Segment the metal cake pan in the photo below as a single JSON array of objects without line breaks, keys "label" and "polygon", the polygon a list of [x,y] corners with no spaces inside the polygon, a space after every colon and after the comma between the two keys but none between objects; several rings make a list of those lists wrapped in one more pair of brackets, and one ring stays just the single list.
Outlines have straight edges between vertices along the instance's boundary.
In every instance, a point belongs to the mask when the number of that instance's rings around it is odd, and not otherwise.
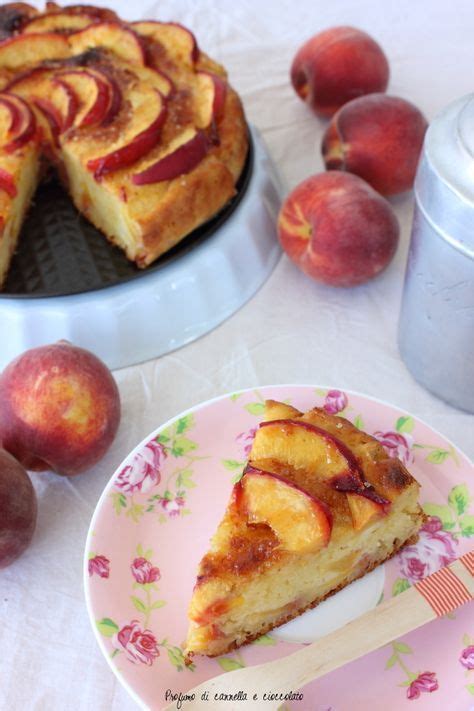
[{"label": "metal cake pan", "polygon": [[0,298],[0,369],[23,350],[64,338],[97,354],[112,368],[119,368],[157,357],[188,343],[212,329],[232,314],[255,293],[268,276],[277,262],[280,252],[276,236],[275,223],[282,196],[280,182],[261,136],[251,127],[252,147],[234,199],[216,216],[144,271],[132,264],[75,210],[67,195],[53,182],[45,182],[38,191],[22,232],[21,239]]}]

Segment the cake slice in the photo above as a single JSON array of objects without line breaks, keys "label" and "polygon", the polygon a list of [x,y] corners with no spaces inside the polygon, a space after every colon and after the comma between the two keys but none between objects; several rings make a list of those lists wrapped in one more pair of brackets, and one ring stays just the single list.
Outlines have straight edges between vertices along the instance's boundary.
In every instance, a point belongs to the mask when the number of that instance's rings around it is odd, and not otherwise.
[{"label": "cake slice", "polygon": [[187,659],[196,654],[216,656],[247,643],[317,604],[393,556],[402,546],[415,541],[424,516],[418,503],[419,485],[399,460],[389,457],[379,442],[344,419],[315,408],[304,414],[289,405],[267,400],[264,420],[257,431],[243,477],[234,487],[224,516],[198,569],[197,580],[189,607],[190,622],[186,645]]}]

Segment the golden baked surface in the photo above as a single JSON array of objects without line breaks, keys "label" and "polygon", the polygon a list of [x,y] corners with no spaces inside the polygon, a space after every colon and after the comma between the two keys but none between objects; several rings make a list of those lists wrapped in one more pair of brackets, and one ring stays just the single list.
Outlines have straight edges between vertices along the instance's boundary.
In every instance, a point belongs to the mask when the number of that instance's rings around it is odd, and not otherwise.
[{"label": "golden baked surface", "polygon": [[249,641],[316,604],[392,556],[406,543],[415,539],[424,517],[418,503],[419,485],[400,461],[389,457],[379,442],[344,419],[315,408],[304,414],[283,403],[267,400],[265,420],[257,431],[243,479],[234,487],[226,512],[199,567],[196,584],[189,610],[190,624],[187,645],[187,654],[199,653],[214,656]]},{"label": "golden baked surface", "polygon": [[[4,197],[0,203],[3,230],[12,215],[11,203],[22,188],[9,168],[13,154],[20,166],[27,144],[35,145],[43,163],[53,163],[78,209],[133,261],[143,268],[220,210],[232,197],[246,158],[249,139],[240,99],[227,81],[225,69],[201,52],[192,33],[180,25],[155,21],[125,23],[112,11],[87,5],[62,7],[50,2],[42,13],[21,2],[0,6],[0,191]],[[22,99],[29,109],[36,128],[19,146],[11,146],[22,119],[12,113],[10,96]],[[7,269],[12,245],[0,251],[0,280]],[[23,218],[16,206],[11,242],[15,242]]]}]

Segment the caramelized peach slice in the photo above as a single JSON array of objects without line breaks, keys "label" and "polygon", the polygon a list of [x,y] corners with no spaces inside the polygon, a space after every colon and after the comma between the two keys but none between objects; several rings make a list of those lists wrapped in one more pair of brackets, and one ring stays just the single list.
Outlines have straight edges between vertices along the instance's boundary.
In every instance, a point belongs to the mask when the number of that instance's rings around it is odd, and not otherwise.
[{"label": "caramelized peach slice", "polygon": [[376,519],[380,518],[386,514],[390,506],[390,502],[383,498],[372,492],[372,498],[368,498],[366,494],[361,491],[356,493],[347,493],[347,499],[351,512],[353,523],[353,528],[357,531],[371,523]]},{"label": "caramelized peach slice", "polygon": [[14,126],[18,121],[16,107],[11,104],[7,99],[0,95],[0,147],[3,147],[9,140],[13,133]]},{"label": "caramelized peach slice", "polygon": [[60,81],[55,81],[54,71],[43,68],[36,68],[21,76],[9,85],[9,92],[25,99],[33,105],[39,108],[47,120],[54,137],[71,126],[77,110],[77,97],[69,86]]},{"label": "caramelized peach slice", "polygon": [[265,401],[265,408],[263,421],[267,421],[283,419],[293,419],[298,417],[302,414],[300,411],[288,404],[269,399]]},{"label": "caramelized peach slice", "polygon": [[12,174],[0,167],[0,189],[8,194],[11,198],[15,197],[17,193],[17,189]]},{"label": "caramelized peach slice", "polygon": [[111,52],[121,58],[133,64],[144,65],[145,61],[144,51],[138,37],[133,31],[113,22],[102,22],[91,25],[84,30],[80,30],[71,34],[66,38],[73,54],[79,54],[91,48],[97,47],[101,47]]},{"label": "caramelized peach slice", "polygon": [[227,90],[227,84],[221,77],[207,72],[201,71],[196,73],[195,79],[196,85],[195,118],[195,125],[199,128],[206,128],[210,125],[212,121],[218,121],[223,112]]},{"label": "caramelized peach slice", "polygon": [[325,504],[301,489],[291,482],[274,474],[248,466],[242,479],[242,506],[247,512],[249,523],[265,523],[271,527],[277,536],[283,549],[294,552],[303,553],[315,552],[328,545],[332,527],[331,513]]},{"label": "caramelized peach slice", "polygon": [[[147,82],[152,87],[159,91],[164,97],[168,97],[173,88],[173,84],[169,77],[162,71],[150,67],[134,65],[133,68],[133,74],[141,81]],[[117,66],[122,66],[126,71],[130,72],[130,68],[126,63],[116,62]]]},{"label": "caramelized peach slice", "polygon": [[42,34],[28,34],[15,36],[5,41],[0,44],[0,68],[15,70],[32,65],[36,65],[42,61],[54,59],[62,59],[70,56],[70,51],[67,39],[62,35],[50,33],[44,33]]},{"label": "caramelized peach slice", "polygon": [[191,618],[200,625],[204,625],[212,623],[219,617],[227,613],[230,608],[230,598],[220,598],[209,604],[205,609],[198,611],[192,611]]},{"label": "caramelized peach slice", "polygon": [[121,21],[113,10],[107,8],[84,4],[62,6],[50,0],[47,0],[46,5],[46,12],[50,14],[57,12],[70,15],[85,15],[93,17],[98,21],[109,21],[116,22]]},{"label": "caramelized peach slice", "polygon": [[36,115],[38,116],[40,124],[43,123],[42,118],[45,120],[48,127],[52,142],[57,146],[59,145],[58,137],[62,129],[62,116],[55,104],[48,99],[34,96],[35,97],[30,97],[30,101],[37,111]]},{"label": "caramelized peach slice", "polygon": [[74,14],[63,12],[53,12],[32,19],[26,24],[22,30],[24,34],[66,31],[74,31],[82,29],[94,23],[98,22],[98,18],[85,13],[81,14]]},{"label": "caramelized peach slice", "polygon": [[209,140],[206,134],[202,130],[192,132],[191,136],[177,147],[159,159],[144,170],[132,176],[132,182],[136,185],[142,185],[170,180],[187,173],[194,169],[205,157],[209,149]]},{"label": "caramelized peach slice", "polygon": [[111,87],[109,82],[104,75],[89,68],[85,69],[69,70],[56,73],[56,80],[63,83],[71,88],[78,100],[78,105],[74,124],[79,127],[83,127],[102,123],[106,118],[111,102]]},{"label": "caramelized peach slice", "polygon": [[161,44],[170,58],[179,64],[184,64],[192,67],[199,57],[199,51],[195,37],[188,29],[176,23],[167,23],[155,21],[133,22],[132,25],[133,29],[140,35],[151,38]]},{"label": "caramelized peach slice", "polygon": [[87,168],[94,173],[94,177],[98,179],[107,174],[129,166],[145,155],[155,147],[159,140],[162,127],[167,115],[166,107],[162,97],[155,89],[143,84],[128,93],[126,98],[130,101],[133,109],[132,117],[126,129],[120,139],[107,154],[96,157],[87,161]]},{"label": "caramelized peach slice", "polygon": [[251,460],[274,459],[297,468],[303,468],[319,477],[329,480],[339,476],[349,475],[363,486],[363,480],[358,463],[351,451],[339,440],[325,430],[300,419],[278,419],[261,423],[254,440],[251,453]]},{"label": "caramelized peach slice", "polygon": [[391,502],[387,499],[378,494],[373,485],[364,480],[362,483],[350,473],[337,476],[329,481],[331,487],[342,493],[346,493],[347,501],[351,511],[354,529],[358,530],[366,526],[375,518],[385,515],[390,508]]},{"label": "caramelized peach slice", "polygon": [[21,98],[3,91],[0,95],[0,104],[2,108],[8,110],[10,117],[4,113],[1,119],[2,136],[1,145],[2,149],[7,153],[11,153],[19,149],[31,140],[36,136],[36,123],[34,115],[27,103]]}]

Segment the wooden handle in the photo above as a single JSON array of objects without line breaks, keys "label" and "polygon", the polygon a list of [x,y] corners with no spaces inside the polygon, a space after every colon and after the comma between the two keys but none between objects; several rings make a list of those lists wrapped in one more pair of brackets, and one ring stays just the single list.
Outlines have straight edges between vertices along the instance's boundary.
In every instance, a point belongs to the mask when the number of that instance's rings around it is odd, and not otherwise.
[{"label": "wooden handle", "polygon": [[[277,661],[287,662],[291,667],[282,663],[279,674],[285,675],[285,683],[290,681],[290,686],[300,688],[311,681],[378,648],[442,615],[455,609],[461,605],[472,600],[474,591],[474,579],[459,559],[458,560],[449,566],[430,576],[420,583],[408,589],[404,593],[391,598],[372,610],[318,641],[286,658]],[[455,591],[448,605],[450,589],[445,586],[446,577]],[[427,581],[434,582],[434,586],[430,587]],[[452,578],[459,583],[454,587]],[[435,586],[438,596],[432,591]]]},{"label": "wooden handle", "polygon": [[[385,601],[378,606],[345,626],[288,656],[260,665],[222,674],[190,690],[187,695],[194,695],[194,699],[181,704],[182,711],[211,711],[240,709],[251,710],[278,708],[282,701],[270,703],[261,699],[253,700],[254,693],[261,694],[266,690],[274,694],[296,691],[315,679],[378,648],[473,599],[474,591],[474,550],[400,594]],[[219,702],[219,694],[233,695],[239,693],[246,694],[245,703],[237,699],[235,705],[230,701]],[[163,711],[170,711],[179,707],[172,703]],[[208,695],[208,701],[200,698],[205,691]]]}]

